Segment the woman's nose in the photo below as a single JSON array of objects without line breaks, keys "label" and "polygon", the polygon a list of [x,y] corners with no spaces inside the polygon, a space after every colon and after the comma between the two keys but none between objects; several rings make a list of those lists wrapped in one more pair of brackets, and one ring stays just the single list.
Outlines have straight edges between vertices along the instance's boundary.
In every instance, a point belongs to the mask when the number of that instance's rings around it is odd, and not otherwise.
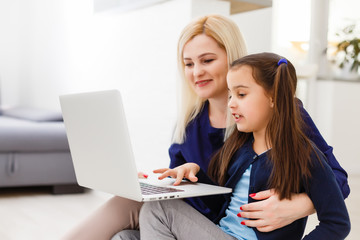
[{"label": "woman's nose", "polygon": [[200,76],[204,74],[204,70],[202,66],[198,64],[195,64],[194,67],[193,71],[193,75],[196,77]]}]

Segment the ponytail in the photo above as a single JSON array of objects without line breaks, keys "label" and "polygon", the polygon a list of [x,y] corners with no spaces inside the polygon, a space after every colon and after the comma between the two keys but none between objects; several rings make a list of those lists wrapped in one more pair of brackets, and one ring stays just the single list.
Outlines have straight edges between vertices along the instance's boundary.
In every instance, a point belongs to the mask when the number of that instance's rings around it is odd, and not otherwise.
[{"label": "ponytail", "polygon": [[312,147],[309,141],[302,131],[303,122],[300,113],[299,105],[295,97],[297,81],[296,73],[294,67],[285,60],[280,59],[277,64],[273,87],[273,103],[274,101],[273,115],[267,128],[267,135],[272,145],[272,149],[269,153],[270,158],[274,166],[269,179],[269,187],[274,188],[279,193],[280,199],[286,198],[291,199],[291,193],[298,193],[300,189],[302,178],[306,179],[310,177],[310,156]]}]

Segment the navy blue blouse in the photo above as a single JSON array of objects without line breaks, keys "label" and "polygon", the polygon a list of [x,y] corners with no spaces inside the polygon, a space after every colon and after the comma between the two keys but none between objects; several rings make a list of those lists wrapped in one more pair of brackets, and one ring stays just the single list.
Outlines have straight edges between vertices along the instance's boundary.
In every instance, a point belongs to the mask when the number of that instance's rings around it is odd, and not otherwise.
[{"label": "navy blue blouse", "polygon": [[[213,128],[210,124],[208,109],[208,102],[205,102],[203,109],[194,120],[189,123],[186,129],[186,136],[185,141],[181,144],[172,144],[169,149],[170,160],[170,168],[174,168],[183,164],[190,162],[196,163],[200,166],[201,170],[197,176],[200,182],[209,183],[214,184],[206,174],[207,172],[209,163],[213,154],[222,147],[223,143],[225,129],[221,129]],[[332,147],[328,145],[319,132],[311,118],[301,104],[301,109],[303,118],[308,127],[306,134],[317,146],[325,155],[329,164],[333,171],[344,198],[348,197],[350,190],[347,180],[347,172],[340,166],[332,152]],[[222,195],[216,195],[214,196],[199,197],[186,199],[187,202],[211,220],[215,221],[221,209],[221,203],[225,201],[225,197]]]}]

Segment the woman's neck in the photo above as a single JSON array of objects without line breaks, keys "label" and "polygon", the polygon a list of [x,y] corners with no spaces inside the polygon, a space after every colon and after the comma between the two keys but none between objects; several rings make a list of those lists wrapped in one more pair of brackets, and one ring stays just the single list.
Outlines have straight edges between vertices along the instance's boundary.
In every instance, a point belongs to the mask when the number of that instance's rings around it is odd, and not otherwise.
[{"label": "woman's neck", "polygon": [[209,103],[209,115],[210,125],[215,128],[224,128],[226,127],[227,107],[227,94],[225,97],[221,98],[212,99],[208,99]]}]

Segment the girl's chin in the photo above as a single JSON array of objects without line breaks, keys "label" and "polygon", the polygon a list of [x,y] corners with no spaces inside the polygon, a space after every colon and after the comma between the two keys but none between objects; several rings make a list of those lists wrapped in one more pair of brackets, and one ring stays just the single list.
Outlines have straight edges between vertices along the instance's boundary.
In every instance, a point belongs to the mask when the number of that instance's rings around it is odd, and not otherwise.
[{"label": "girl's chin", "polygon": [[239,132],[243,132],[245,133],[252,132],[250,131],[245,127],[238,124],[237,125],[237,129]]}]

